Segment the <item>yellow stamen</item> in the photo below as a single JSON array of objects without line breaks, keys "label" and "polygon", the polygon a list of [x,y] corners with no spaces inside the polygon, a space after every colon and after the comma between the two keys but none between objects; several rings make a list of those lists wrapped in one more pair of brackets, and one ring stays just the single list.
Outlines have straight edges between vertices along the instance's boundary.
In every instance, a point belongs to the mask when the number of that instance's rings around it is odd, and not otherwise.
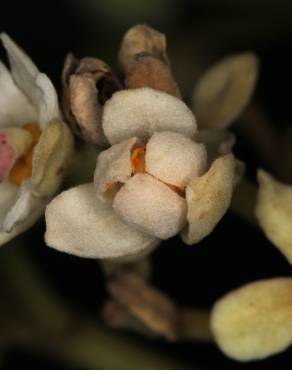
[{"label": "yellow stamen", "polygon": [[32,165],[33,153],[35,145],[37,144],[41,134],[41,131],[38,125],[32,124],[28,124],[22,127],[26,130],[32,135],[33,141],[30,147],[24,155],[17,160],[10,172],[9,177],[12,182],[17,185],[20,185],[22,181],[26,179],[31,177],[32,173]]},{"label": "yellow stamen", "polygon": [[146,172],[145,155],[145,151],[146,147],[144,146],[140,147],[138,147],[133,150],[131,155],[132,171],[133,174],[138,173],[144,173]]}]

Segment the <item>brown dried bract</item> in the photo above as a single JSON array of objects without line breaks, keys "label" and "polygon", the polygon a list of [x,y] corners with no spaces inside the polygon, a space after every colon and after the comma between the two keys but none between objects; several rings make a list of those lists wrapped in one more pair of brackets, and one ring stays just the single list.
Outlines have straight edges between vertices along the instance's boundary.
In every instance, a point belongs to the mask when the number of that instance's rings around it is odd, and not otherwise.
[{"label": "brown dried bract", "polygon": [[102,108],[105,102],[111,97],[113,93],[120,89],[121,85],[112,72],[109,66],[101,60],[87,57],[80,60],[76,59],[72,54],[68,54],[65,60],[62,76],[63,92],[63,109],[66,120],[69,122],[74,132],[79,136],[91,143],[104,146],[107,142],[102,129],[101,122]]},{"label": "brown dried bract", "polygon": [[166,52],[166,39],[165,35],[145,25],[136,25],[128,30],[124,36],[121,45],[118,58],[120,66],[122,71],[126,74],[131,67],[134,61],[136,55],[142,53],[146,53],[155,57],[159,59],[166,64],[168,64],[168,60]]},{"label": "brown dried bract", "polygon": [[177,309],[174,303],[165,295],[149,285],[140,276],[129,272],[121,274],[114,280],[109,283],[108,287],[113,297],[118,303],[126,308],[131,314],[142,322],[151,330],[156,333],[165,337],[170,340],[176,340],[178,333],[178,324]]},{"label": "brown dried bract", "polygon": [[141,53],[134,56],[134,61],[131,66],[127,74],[125,83],[127,88],[131,89],[135,88],[148,87],[165,92],[176,97],[181,98],[181,94],[178,85],[172,75],[169,65],[165,63],[158,58],[154,56],[150,55],[146,53]]}]

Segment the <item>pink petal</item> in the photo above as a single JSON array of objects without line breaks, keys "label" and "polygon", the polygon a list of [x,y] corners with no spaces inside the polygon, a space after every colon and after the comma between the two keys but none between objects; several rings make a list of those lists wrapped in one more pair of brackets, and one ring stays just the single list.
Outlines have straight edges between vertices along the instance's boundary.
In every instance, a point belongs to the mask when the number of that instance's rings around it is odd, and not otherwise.
[{"label": "pink petal", "polygon": [[0,182],[2,182],[8,177],[9,173],[15,162],[17,157],[16,151],[12,145],[8,142],[6,133],[0,132]]}]

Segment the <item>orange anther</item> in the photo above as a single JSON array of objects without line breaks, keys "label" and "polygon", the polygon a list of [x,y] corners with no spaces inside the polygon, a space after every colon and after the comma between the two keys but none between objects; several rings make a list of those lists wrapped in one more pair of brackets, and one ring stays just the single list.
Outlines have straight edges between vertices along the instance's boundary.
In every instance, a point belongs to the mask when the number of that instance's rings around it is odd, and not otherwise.
[{"label": "orange anther", "polygon": [[133,174],[138,173],[144,173],[146,172],[145,157],[145,153],[146,147],[144,146],[140,147],[138,147],[133,150],[131,155],[132,171]]}]

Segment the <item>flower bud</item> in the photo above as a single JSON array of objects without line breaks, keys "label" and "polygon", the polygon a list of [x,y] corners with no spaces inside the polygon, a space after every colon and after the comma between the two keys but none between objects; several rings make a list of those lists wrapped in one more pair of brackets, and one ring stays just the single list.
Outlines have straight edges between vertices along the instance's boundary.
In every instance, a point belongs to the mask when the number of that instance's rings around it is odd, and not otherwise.
[{"label": "flower bud", "polygon": [[211,328],[216,340],[222,351],[231,358],[241,361],[246,361],[264,358],[268,356],[282,351],[288,347],[292,342],[292,278],[275,278],[254,282],[246,285],[229,293],[217,302],[213,309],[211,317]]},{"label": "flower bud", "polygon": [[126,74],[131,67],[135,59],[135,56],[140,53],[146,53],[155,57],[167,64],[168,60],[166,53],[166,39],[165,35],[145,25],[136,25],[128,30],[124,36],[121,45],[118,58],[121,69]]},{"label": "flower bud", "polygon": [[204,128],[221,129],[227,128],[240,114],[247,104],[253,92],[257,79],[258,61],[255,55],[251,53],[242,53],[224,59],[212,67],[204,74],[195,87],[193,94],[193,109],[200,126]]},{"label": "flower bud", "polygon": [[259,190],[256,205],[256,216],[262,229],[263,229],[266,235],[279,249],[292,265],[292,186],[281,183],[277,181],[269,174],[262,170],[258,171]]}]

